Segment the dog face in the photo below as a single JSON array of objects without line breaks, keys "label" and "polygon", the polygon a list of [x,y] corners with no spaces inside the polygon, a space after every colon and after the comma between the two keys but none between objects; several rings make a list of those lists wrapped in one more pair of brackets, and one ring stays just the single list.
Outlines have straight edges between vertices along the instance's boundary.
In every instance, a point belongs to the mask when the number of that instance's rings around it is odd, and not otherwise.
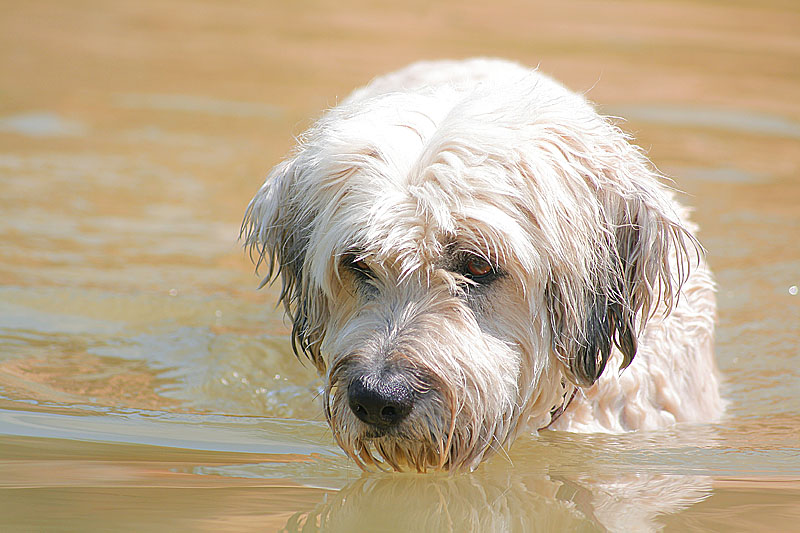
[{"label": "dog face", "polygon": [[383,463],[397,470],[470,469],[525,428],[544,428],[575,387],[589,386],[597,380],[613,352],[619,351],[623,368],[635,357],[638,331],[658,305],[669,310],[691,238],[672,211],[670,197],[643,156],[616,127],[595,113],[585,101],[538,73],[516,70],[472,86],[446,84],[409,91],[372,94],[364,90],[327,113],[304,137],[293,155],[276,167],[249,206],[243,226],[247,245],[270,268],[265,282],[281,275],[281,298],[292,321],[294,352],[307,355],[326,381],[324,408],[338,444],[362,467]]}]

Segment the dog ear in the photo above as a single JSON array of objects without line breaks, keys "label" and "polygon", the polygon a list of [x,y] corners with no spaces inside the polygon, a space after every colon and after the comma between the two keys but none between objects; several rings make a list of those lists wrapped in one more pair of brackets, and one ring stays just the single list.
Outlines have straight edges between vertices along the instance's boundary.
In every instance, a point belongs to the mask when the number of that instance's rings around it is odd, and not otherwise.
[{"label": "dog ear", "polygon": [[597,227],[599,231],[588,241],[592,244],[581,248],[583,256],[572,265],[561,265],[558,272],[552,273],[545,290],[553,334],[553,348],[560,360],[565,363],[567,377],[577,385],[588,386],[594,383],[604,370],[615,346],[623,356],[620,371],[630,365],[636,354],[638,335],[662,303],[666,314],[671,311],[689,271],[689,250],[701,251],[699,244],[683,224],[676,210],[671,191],[659,182],[660,177],[648,161],[617,128],[605,123],[605,134],[596,139],[590,150],[585,144],[572,151],[569,163],[573,177],[579,175],[591,194],[577,200],[595,204],[587,212],[593,213],[593,223],[584,227]]},{"label": "dog ear", "polygon": [[303,166],[297,157],[282,162],[273,169],[264,184],[248,205],[241,229],[240,235],[256,265],[256,272],[263,263],[267,265],[268,271],[259,288],[273,281],[280,275],[282,282],[280,300],[292,322],[292,345],[294,353],[299,358],[301,353],[307,356],[319,372],[324,372],[325,364],[319,349],[328,312],[327,301],[320,290],[309,283],[309,274],[306,269],[308,248],[315,215],[313,207],[304,198],[302,182]]}]

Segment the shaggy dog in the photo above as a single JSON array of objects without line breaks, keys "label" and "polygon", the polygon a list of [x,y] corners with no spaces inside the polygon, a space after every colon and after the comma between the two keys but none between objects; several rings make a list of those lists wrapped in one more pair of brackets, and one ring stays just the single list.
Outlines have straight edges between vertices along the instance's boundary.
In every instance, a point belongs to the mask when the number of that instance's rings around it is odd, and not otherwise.
[{"label": "shaggy dog", "polygon": [[294,352],[308,357],[325,380],[324,409],[337,443],[363,468],[373,465],[398,470],[471,469],[521,432],[548,428],[575,431],[623,431],[715,419],[722,411],[712,347],[715,306],[713,282],[687,216],[644,155],[609,120],[597,114],[585,99],[535,70],[501,60],[423,62],[375,80],[330,110],[302,137],[296,150],[273,170],[248,207],[242,231],[253,255],[270,267],[265,281],[282,277],[281,299],[291,320]]}]

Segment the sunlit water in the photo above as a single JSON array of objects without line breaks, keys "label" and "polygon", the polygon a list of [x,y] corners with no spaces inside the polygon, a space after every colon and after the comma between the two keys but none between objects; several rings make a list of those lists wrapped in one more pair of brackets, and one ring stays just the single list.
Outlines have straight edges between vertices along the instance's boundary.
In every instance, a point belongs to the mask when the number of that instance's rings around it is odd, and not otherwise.
[{"label": "sunlit water", "polygon": [[[542,4],[494,3],[389,4],[381,9],[351,2],[275,4],[173,1],[169,2],[4,2],[0,19],[0,503],[0,529],[14,531],[166,530],[407,531],[783,531],[800,530],[800,98],[800,12],[792,2],[763,2],[754,7],[684,2]],[[368,78],[416,59],[490,54],[514,58],[540,67],[603,104],[603,111],[627,119],[626,127],[692,204],[720,287],[717,355],[729,408],[720,424],[611,436],[547,432],[522,437],[471,475],[363,475],[334,444],[317,405],[320,382],[293,357],[274,289],[254,290],[259,281],[236,239],[243,210],[265,174],[314,116]]]}]

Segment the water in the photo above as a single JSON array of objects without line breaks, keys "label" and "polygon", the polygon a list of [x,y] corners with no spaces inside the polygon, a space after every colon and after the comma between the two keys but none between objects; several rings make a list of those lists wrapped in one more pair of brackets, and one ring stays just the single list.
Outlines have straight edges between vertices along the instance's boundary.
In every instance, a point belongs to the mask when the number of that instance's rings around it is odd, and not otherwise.
[{"label": "water", "polygon": [[[446,2],[373,6],[347,1],[264,5],[246,2],[84,2],[73,5],[45,2],[4,2],[0,19],[0,469],[0,530],[18,531],[264,530],[269,531],[800,531],[800,196],[800,11],[793,3],[773,0],[753,5],[683,2],[540,4]],[[540,66],[622,118],[661,169],[674,178],[694,212],[720,287],[717,355],[730,408],[721,423],[615,436],[550,433],[522,437],[471,475],[363,475],[335,446],[316,401],[321,383],[293,357],[274,289],[254,290],[259,282],[236,240],[243,209],[269,169],[320,111],[375,75],[420,58],[500,55]]]}]

